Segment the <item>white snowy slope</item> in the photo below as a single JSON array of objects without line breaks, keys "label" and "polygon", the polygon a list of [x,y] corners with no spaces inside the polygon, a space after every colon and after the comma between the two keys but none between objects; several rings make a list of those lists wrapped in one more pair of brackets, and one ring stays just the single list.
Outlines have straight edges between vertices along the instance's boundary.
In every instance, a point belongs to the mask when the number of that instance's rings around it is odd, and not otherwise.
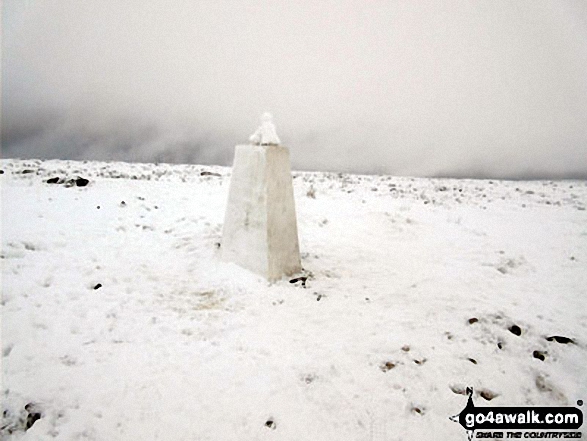
[{"label": "white snowy slope", "polygon": [[[252,273],[220,260],[219,244],[231,169],[219,167],[4,159],[0,161],[2,198],[2,402],[4,413],[0,438],[10,440],[466,440],[464,429],[448,419],[466,404],[465,386],[474,386],[477,406],[572,405],[587,396],[587,181],[541,181],[525,182],[404,178],[294,172],[294,185],[303,268],[309,277],[305,286],[285,280],[271,285]],[[67,180],[80,176],[90,180],[86,187],[68,186]],[[572,344],[546,340],[553,335],[572,338]],[[26,424],[36,412],[42,416],[25,432]],[[66,182],[50,184],[45,181],[56,176]]]}]

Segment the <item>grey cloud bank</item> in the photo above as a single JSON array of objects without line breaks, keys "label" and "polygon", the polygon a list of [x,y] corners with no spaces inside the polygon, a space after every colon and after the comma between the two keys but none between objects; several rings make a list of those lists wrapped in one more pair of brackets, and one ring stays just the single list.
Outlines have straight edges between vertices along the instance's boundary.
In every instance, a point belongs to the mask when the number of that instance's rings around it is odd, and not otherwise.
[{"label": "grey cloud bank", "polygon": [[293,168],[406,175],[523,178],[587,178],[587,5],[582,1],[402,1],[374,2],[345,1],[297,2],[159,1],[4,0],[2,14],[2,154],[8,157],[30,157],[230,164],[234,145],[246,141],[264,110],[273,113],[280,138],[291,149]]}]

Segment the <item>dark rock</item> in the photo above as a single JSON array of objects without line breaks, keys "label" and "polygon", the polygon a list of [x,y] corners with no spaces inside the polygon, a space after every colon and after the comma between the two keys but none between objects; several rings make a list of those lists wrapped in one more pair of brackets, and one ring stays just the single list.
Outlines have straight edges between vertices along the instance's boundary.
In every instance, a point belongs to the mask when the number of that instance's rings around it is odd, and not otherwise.
[{"label": "dark rock", "polygon": [[301,277],[290,279],[290,283],[295,284],[293,283],[301,282],[302,287],[304,287],[305,288],[308,277],[304,276]]},{"label": "dark rock", "polygon": [[575,344],[575,341],[572,339],[567,337],[561,336],[553,336],[549,337],[546,337],[547,341],[554,341],[561,344]]},{"label": "dark rock", "polygon": [[537,350],[533,351],[533,357],[538,359],[542,361],[546,360],[545,359],[545,353],[541,351]]},{"label": "dark rock", "polygon": [[60,182],[60,178],[59,177],[55,177],[47,180],[46,183],[51,184],[58,184]]},{"label": "dark rock", "polygon": [[25,169],[21,171],[21,174],[27,174],[34,173],[35,171],[31,169]]},{"label": "dark rock", "polygon": [[473,324],[479,321],[478,320],[476,317],[472,317],[474,318],[470,318],[468,321],[469,324]]},{"label": "dark rock", "polygon": [[3,174],[4,174],[4,170],[0,170],[0,175]]},{"label": "dark rock", "polygon": [[97,284],[92,288],[95,290],[96,290],[102,287],[102,285],[103,284],[99,283]]},{"label": "dark rock", "polygon": [[74,180],[76,186],[80,187],[84,187],[88,185],[89,181],[90,180],[80,177],[78,177],[78,178]]},{"label": "dark rock", "polygon": [[266,421],[265,426],[273,430],[277,427],[276,426],[275,422],[271,419],[270,419]]},{"label": "dark rock", "polygon": [[222,176],[218,173],[211,172],[207,171],[202,171],[200,174],[200,176],[214,176],[219,177]]},{"label": "dark rock", "polygon": [[520,336],[522,332],[520,327],[516,325],[512,325],[509,329],[510,332],[517,336]]},{"label": "dark rock", "polygon": [[27,415],[26,428],[25,430],[27,430],[31,428],[32,427],[34,423],[40,419],[42,415],[40,413],[34,412],[36,413],[30,413]]},{"label": "dark rock", "polygon": [[497,345],[499,349],[503,349],[503,344],[502,342],[498,342]]},{"label": "dark rock", "polygon": [[25,410],[28,414],[26,420],[25,431],[31,428],[35,422],[39,420],[42,416],[41,410],[37,404],[33,403],[29,403],[25,406]]},{"label": "dark rock", "polygon": [[472,358],[468,358],[468,362],[469,361],[474,364],[475,364],[476,366],[477,362],[476,360]]},{"label": "dark rock", "polygon": [[30,413],[33,412],[39,412],[38,405],[32,402],[28,402],[24,407],[25,410]]},{"label": "dark rock", "polygon": [[387,361],[380,366],[380,369],[384,372],[386,372],[392,369],[396,366],[395,363],[391,362],[392,361]]}]

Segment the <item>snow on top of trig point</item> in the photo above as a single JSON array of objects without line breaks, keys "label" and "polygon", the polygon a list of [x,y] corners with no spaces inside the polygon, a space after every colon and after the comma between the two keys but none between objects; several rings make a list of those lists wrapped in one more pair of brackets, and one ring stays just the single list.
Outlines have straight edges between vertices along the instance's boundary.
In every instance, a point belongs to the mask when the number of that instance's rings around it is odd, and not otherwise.
[{"label": "snow on top of trig point", "polygon": [[272,120],[273,118],[271,114],[266,111],[261,117],[261,124],[249,139],[251,143],[258,145],[280,145],[280,140],[277,135],[275,126]]}]

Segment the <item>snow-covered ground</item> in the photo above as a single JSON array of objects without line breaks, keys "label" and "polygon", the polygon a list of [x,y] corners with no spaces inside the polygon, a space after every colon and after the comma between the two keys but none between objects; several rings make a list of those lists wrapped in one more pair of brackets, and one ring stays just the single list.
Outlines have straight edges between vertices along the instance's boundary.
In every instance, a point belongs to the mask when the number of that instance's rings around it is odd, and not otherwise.
[{"label": "snow-covered ground", "polygon": [[[220,260],[221,230],[230,176],[230,168],[180,165],[18,160],[0,160],[2,196],[2,368],[3,438],[23,440],[466,440],[465,430],[448,418],[465,407],[465,386],[475,387],[475,405],[574,405],[587,396],[587,181],[537,181],[529,182],[406,178],[294,172],[294,186],[303,266],[308,277],[305,286],[286,280],[270,285],[260,277]],[[67,180],[79,176],[89,179],[87,187],[67,186]],[[27,415],[43,415],[25,432]],[[546,340],[553,335],[571,338],[574,344]],[[45,183],[56,176],[66,183]]]}]

